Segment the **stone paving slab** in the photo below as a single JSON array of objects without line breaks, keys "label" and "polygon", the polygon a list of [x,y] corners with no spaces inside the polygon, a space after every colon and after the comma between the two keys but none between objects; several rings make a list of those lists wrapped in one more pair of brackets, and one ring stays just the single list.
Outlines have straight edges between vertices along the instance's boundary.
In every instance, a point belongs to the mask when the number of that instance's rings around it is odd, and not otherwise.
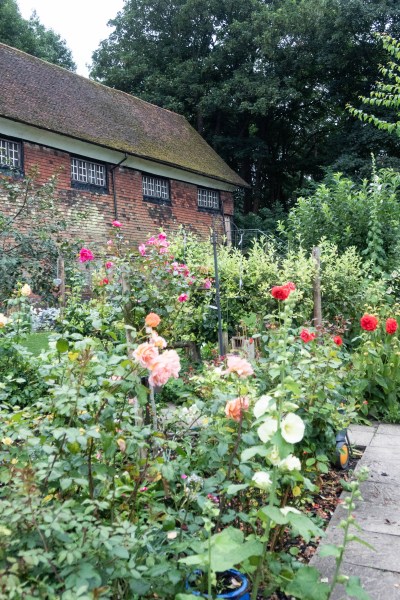
[{"label": "stone paving slab", "polygon": [[364,454],[362,464],[368,467],[370,472],[368,481],[376,483],[389,484],[399,484],[400,480],[400,460],[381,459],[377,458],[373,455],[366,457]]},{"label": "stone paving slab", "polygon": [[400,447],[400,432],[397,434],[383,434],[378,431],[373,437],[369,445],[370,448],[374,447],[387,448],[389,442],[391,448],[396,447]]},{"label": "stone paving slab", "polygon": [[386,447],[374,447],[368,446],[365,450],[363,457],[368,458],[377,458],[387,460],[393,460],[400,461],[400,447],[390,445],[390,441],[394,436],[388,436],[388,443]]},{"label": "stone paving slab", "polygon": [[[400,575],[400,536],[368,531],[358,531],[352,527],[351,532],[370,545],[375,549],[372,549],[356,542],[349,542],[346,547],[345,558],[347,562],[355,565],[387,571],[391,571]],[[321,543],[322,548],[324,543],[337,544],[342,543],[343,537],[343,530],[336,525],[330,528],[327,536]]]},{"label": "stone paving slab", "polygon": [[[400,505],[400,487],[398,483],[386,483],[371,481],[367,481],[360,484],[360,490],[363,497],[364,503],[371,503],[386,506],[392,506],[396,513],[399,509]],[[369,511],[369,506],[364,506],[365,510]]]},{"label": "stone paving slab", "polygon": [[[344,561],[342,565],[342,573],[348,576],[354,576],[360,578],[363,588],[368,592],[372,600],[400,600],[400,574],[394,572],[356,565]],[[324,558],[312,563],[323,572],[324,576],[331,582],[334,570],[334,561],[330,558]],[[354,596],[351,597],[345,594],[343,586],[338,584],[330,600],[354,600]]]},{"label": "stone paving slab", "polygon": [[[400,536],[400,514],[393,514],[393,506],[378,505],[372,502],[367,511],[364,503],[360,503],[352,513],[355,517],[357,522],[364,531],[369,531],[375,533],[381,533]],[[341,520],[346,517],[346,509],[340,505],[336,509],[331,521],[332,526],[338,526]]]},{"label": "stone paving slab", "polygon": [[[361,426],[353,426],[350,438],[353,444],[361,446],[365,441],[366,449],[357,467],[368,466],[370,472],[369,479],[361,484],[362,501],[358,501],[353,513],[362,531],[351,528],[351,532],[373,546],[375,550],[354,542],[349,543],[346,549],[344,565],[342,571],[346,574],[360,577],[363,587],[373,600],[400,600],[400,426],[375,424],[372,428]],[[340,544],[343,539],[343,531],[339,526],[340,521],[346,514],[343,506],[339,505],[336,510],[327,529],[327,535],[321,543],[320,548],[326,543]],[[329,578],[333,576],[334,562],[332,557],[320,558],[317,552],[310,563],[319,568],[322,578]],[[330,600],[347,600],[343,587],[339,586]]]},{"label": "stone paving slab", "polygon": [[389,424],[379,424],[377,428],[377,433],[379,434],[392,435],[399,436],[400,434],[400,429],[399,425]]},{"label": "stone paving slab", "polygon": [[371,442],[377,430],[377,426],[352,425],[348,430],[348,433],[351,444],[355,446],[364,447],[368,446]]}]

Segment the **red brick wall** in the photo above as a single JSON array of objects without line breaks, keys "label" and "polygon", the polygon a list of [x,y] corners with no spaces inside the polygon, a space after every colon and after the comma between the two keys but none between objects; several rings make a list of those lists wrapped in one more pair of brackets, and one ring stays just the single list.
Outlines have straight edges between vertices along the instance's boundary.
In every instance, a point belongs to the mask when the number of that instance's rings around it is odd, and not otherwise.
[{"label": "red brick wall", "polygon": [[[143,200],[142,189],[142,172],[120,166],[114,170],[118,212],[118,218],[124,225],[124,234],[135,242],[141,241],[150,233],[155,233],[161,226],[166,232],[177,229],[180,224],[189,230],[203,237],[208,237],[210,228],[213,222],[213,215],[209,212],[199,211],[197,205],[197,186],[170,179],[171,205],[162,205]],[[54,174],[58,174],[58,188],[64,203],[66,212],[75,214],[83,211],[85,215],[77,229],[81,238],[90,241],[103,241],[107,238],[114,215],[113,178],[108,167],[108,193],[95,193],[71,188],[70,167],[70,157],[68,153],[29,143],[24,143],[24,168],[26,175],[32,167],[38,167],[38,181],[42,183]],[[224,215],[233,215],[233,200],[231,192],[220,192]],[[222,232],[222,216],[218,215],[214,222]]]}]

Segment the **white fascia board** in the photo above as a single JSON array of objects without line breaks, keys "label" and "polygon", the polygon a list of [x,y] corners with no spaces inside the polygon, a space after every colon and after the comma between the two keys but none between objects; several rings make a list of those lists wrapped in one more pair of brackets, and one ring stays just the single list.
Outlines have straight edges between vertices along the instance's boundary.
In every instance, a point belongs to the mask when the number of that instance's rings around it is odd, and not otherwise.
[{"label": "white fascia board", "polygon": [[[0,117],[0,134],[60,150],[69,153],[115,165],[125,158],[125,153],[86,142],[70,137],[48,131],[15,121]],[[185,182],[204,187],[231,192],[235,190],[237,186],[171,166],[128,154],[121,167],[126,167],[160,176]]]}]

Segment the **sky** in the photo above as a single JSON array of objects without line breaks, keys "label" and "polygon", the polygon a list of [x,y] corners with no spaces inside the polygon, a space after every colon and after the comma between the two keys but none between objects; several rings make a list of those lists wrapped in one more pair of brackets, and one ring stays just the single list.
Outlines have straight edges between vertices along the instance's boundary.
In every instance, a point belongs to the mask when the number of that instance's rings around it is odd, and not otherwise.
[{"label": "sky", "polygon": [[72,52],[74,61],[77,65],[77,73],[88,77],[88,69],[86,65],[90,64],[93,51],[98,47],[99,43],[110,35],[113,29],[107,26],[107,22],[116,16],[117,12],[122,9],[125,0],[17,0],[21,14],[25,19],[29,19],[33,11],[36,11],[40,21],[46,28],[51,28],[65,39],[68,47]]}]

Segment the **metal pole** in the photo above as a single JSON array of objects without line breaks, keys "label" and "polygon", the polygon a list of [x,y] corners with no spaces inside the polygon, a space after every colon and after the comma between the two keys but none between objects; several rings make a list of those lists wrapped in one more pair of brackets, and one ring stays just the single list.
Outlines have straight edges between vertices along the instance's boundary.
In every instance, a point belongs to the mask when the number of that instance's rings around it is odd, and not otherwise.
[{"label": "metal pole", "polygon": [[219,353],[220,357],[224,355],[224,348],[222,326],[222,319],[220,297],[220,289],[218,269],[217,244],[217,238],[214,227],[212,233],[212,237],[214,260],[215,279],[216,297],[216,301],[218,320],[218,335]]}]

